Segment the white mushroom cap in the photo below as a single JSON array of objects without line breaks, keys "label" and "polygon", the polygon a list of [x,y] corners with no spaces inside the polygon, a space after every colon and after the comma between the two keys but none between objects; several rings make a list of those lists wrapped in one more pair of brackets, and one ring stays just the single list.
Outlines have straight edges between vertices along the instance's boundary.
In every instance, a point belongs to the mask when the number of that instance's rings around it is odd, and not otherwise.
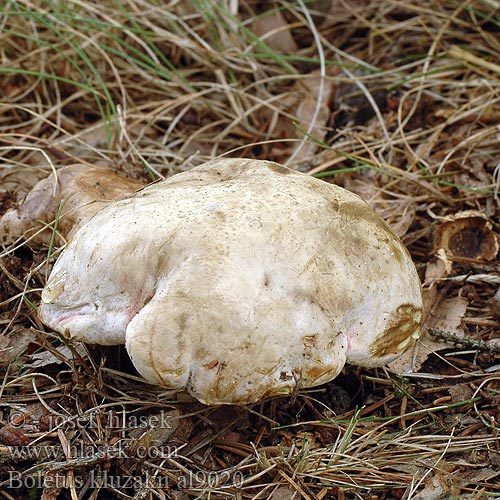
[{"label": "white mushroom cap", "polygon": [[125,343],[134,365],[147,380],[172,388],[185,389],[205,404],[252,402],[266,396],[291,393],[295,388],[316,386],[335,378],[346,362],[369,367],[384,365],[394,359],[418,338],[422,304],[419,279],[409,254],[402,243],[362,199],[343,189],[265,160],[218,159],[148,187],[101,210],[78,230],[56,263],[43,294],[39,314],[44,323],[67,337],[91,343],[112,344]]}]

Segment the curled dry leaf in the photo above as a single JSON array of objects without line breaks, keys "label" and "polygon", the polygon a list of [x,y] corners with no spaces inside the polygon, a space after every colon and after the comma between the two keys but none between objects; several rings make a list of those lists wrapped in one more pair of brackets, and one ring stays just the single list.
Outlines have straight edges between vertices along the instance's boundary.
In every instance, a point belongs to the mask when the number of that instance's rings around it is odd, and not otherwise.
[{"label": "curled dry leaf", "polygon": [[8,209],[0,219],[0,243],[6,244],[11,243],[21,236],[29,237],[35,235],[31,241],[35,243],[49,243],[52,233],[52,228],[48,227],[56,218],[61,202],[63,203],[57,227],[59,232],[65,236],[71,236],[71,231],[77,229],[82,221],[87,220],[110,202],[133,192],[142,187],[143,183],[122,177],[107,169],[80,164],[75,164],[58,170],[57,177],[53,174],[37,183],[17,209]]},{"label": "curled dry leaf", "polygon": [[252,31],[265,43],[273,50],[279,53],[290,54],[295,54],[297,50],[297,46],[293,38],[289,28],[288,23],[283,16],[281,12],[277,10],[273,10],[257,18],[252,25]]},{"label": "curled dry leaf", "polygon": [[15,193],[14,196],[20,202],[24,197],[36,183],[47,176],[46,171],[35,167],[30,168],[25,165],[3,165],[0,169],[0,190],[4,193]]},{"label": "curled dry leaf", "polygon": [[6,445],[11,446],[27,446],[30,441],[29,437],[24,434],[20,429],[6,425],[0,429],[0,442]]},{"label": "curled dry leaf", "polygon": [[485,260],[492,260],[498,255],[499,245],[497,237],[492,230],[492,226],[487,217],[481,212],[472,210],[457,213],[454,215],[445,219],[436,226],[433,232],[433,241],[434,253],[441,247],[445,250],[447,254],[453,257],[461,257]]}]

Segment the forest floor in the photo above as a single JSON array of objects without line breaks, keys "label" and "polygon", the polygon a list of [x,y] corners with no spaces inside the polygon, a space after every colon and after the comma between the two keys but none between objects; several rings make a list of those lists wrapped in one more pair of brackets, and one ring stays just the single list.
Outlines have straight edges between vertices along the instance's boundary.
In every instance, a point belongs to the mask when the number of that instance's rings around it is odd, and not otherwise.
[{"label": "forest floor", "polygon": [[416,500],[500,498],[500,268],[497,254],[500,205],[500,3],[496,0],[453,1],[339,0],[280,2],[235,1],[77,0],[8,0],[0,8],[0,214],[21,202],[31,187],[53,169],[78,162],[101,166],[145,182],[170,176],[221,155],[272,160],[346,188],[362,196],[385,219],[409,249],[423,284],[425,311],[424,333],[414,349],[385,370],[347,367],[337,379],[324,386],[246,406],[207,407],[187,397],[144,383],[128,362],[125,349],[69,344],[42,326],[35,309],[53,261],[53,248],[22,239],[0,248],[0,494],[1,498],[64,499],[324,499]]}]

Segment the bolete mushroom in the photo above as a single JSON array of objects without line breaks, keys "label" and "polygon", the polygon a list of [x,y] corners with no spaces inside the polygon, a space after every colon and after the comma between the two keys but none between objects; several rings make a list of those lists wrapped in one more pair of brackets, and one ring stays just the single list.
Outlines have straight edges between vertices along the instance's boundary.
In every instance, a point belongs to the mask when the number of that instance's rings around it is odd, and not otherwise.
[{"label": "bolete mushroom", "polygon": [[174,389],[184,389],[205,404],[241,404],[325,383],[336,377],[346,362],[367,367],[383,366],[401,354],[419,335],[422,303],[419,278],[405,246],[361,198],[339,187],[289,169],[272,162],[244,159],[218,159],[143,189],[100,210],[76,232],[55,264],[43,293],[38,315],[47,326],[71,339],[108,345],[124,343],[137,370],[149,381]]}]

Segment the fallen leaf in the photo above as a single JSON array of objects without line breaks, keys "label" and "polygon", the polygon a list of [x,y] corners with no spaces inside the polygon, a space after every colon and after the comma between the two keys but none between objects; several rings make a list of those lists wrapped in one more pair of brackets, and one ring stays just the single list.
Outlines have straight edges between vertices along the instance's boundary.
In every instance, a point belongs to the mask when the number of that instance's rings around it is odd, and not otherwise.
[{"label": "fallen leaf", "polygon": [[[293,153],[294,163],[298,163],[312,156],[318,150],[318,145],[312,138],[321,142],[326,138],[327,126],[331,112],[329,105],[334,88],[333,83],[326,78],[321,85],[322,79],[318,72],[313,72],[308,77],[297,80],[286,97],[281,100],[281,113],[276,113],[266,118],[270,123],[269,136],[303,139],[306,132],[311,137],[304,142],[291,143],[292,152],[286,147],[283,152],[286,157]],[[270,112],[266,111],[265,116]]]},{"label": "fallen leaf", "polygon": [[467,298],[463,297],[443,298],[440,294],[436,280],[448,277],[452,270],[452,264],[447,257],[443,249],[440,249],[434,257],[428,262],[425,275],[424,287],[422,291],[423,297],[423,305],[424,327],[421,336],[417,342],[400,357],[388,365],[389,370],[397,374],[413,373],[418,371],[427,358],[433,353],[454,346],[451,344],[437,340],[429,334],[429,330],[435,329],[447,331],[454,334],[463,335],[463,331],[460,326],[468,304]]},{"label": "fallen leaf", "polygon": [[0,183],[2,191],[15,193],[18,202],[21,202],[26,195],[35,184],[47,176],[46,170],[40,168],[25,166],[27,165],[2,165],[0,172]]},{"label": "fallen leaf", "polygon": [[439,500],[448,496],[452,496],[457,493],[460,493],[455,483],[457,483],[456,478],[447,471],[438,469],[433,475],[426,478],[423,489],[415,495],[411,497],[414,500]]},{"label": "fallen leaf", "polygon": [[252,25],[252,31],[265,43],[272,49],[277,52],[287,54],[294,54],[298,49],[290,31],[287,21],[285,20],[280,11],[273,10],[257,18]]},{"label": "fallen leaf", "polygon": [[[313,78],[308,78],[301,81],[305,88],[303,99],[299,101],[296,113],[300,127],[308,132],[311,137],[318,141],[323,142],[326,136],[327,130],[326,126],[330,116],[329,102],[333,89],[333,83],[325,79],[322,86],[320,75]],[[318,147],[316,143],[309,141],[302,145],[300,152],[295,155],[294,159],[297,163],[314,154]],[[314,123],[313,127],[309,130],[309,124]],[[300,136],[304,132],[299,132]]]},{"label": "fallen leaf", "polygon": [[[72,350],[63,345],[60,346],[55,349],[61,356],[57,356],[49,351],[42,351],[31,355],[32,362],[24,364],[24,366],[32,368],[38,368],[49,365],[54,364],[59,364],[63,363],[61,357],[68,359],[73,359],[73,354]],[[71,348],[80,354],[82,357],[86,357],[86,351],[83,344],[73,344]]]},{"label": "fallen leaf", "polygon": [[23,432],[16,428],[6,425],[0,429],[0,442],[6,445],[11,446],[26,446],[29,444],[30,440]]},{"label": "fallen leaf", "polygon": [[464,334],[461,324],[462,320],[468,305],[468,299],[462,296],[458,296],[442,300],[437,307],[431,310],[426,323],[427,328],[441,330],[449,332],[453,334]]},{"label": "fallen leaf", "polygon": [[[427,264],[426,269],[424,283],[424,287],[428,287],[428,289],[436,289],[434,280],[439,280],[448,277],[452,271],[453,264],[448,258],[444,249],[440,248],[435,255],[431,258]],[[434,302],[435,304],[435,297],[428,299],[425,305],[427,310],[429,310]]]},{"label": "fallen leaf", "polygon": [[56,500],[63,489],[69,487],[69,480],[63,472],[57,472],[49,471],[44,478],[43,483],[43,491],[40,500]]},{"label": "fallen leaf", "polygon": [[493,298],[491,299],[490,304],[490,308],[493,315],[495,317],[500,320],[500,289],[499,287]]},{"label": "fallen leaf", "polygon": [[5,365],[14,361],[26,351],[30,342],[36,339],[36,337],[30,330],[22,328],[24,329],[17,330],[11,334],[7,335],[0,335],[0,365]]},{"label": "fallen leaf", "polygon": [[449,387],[448,391],[452,399],[452,403],[457,403],[467,401],[473,397],[473,391],[469,385],[463,383],[461,384],[457,384]]},{"label": "fallen leaf", "polygon": [[299,497],[297,496],[297,492],[290,488],[285,486],[280,486],[282,487],[279,487],[275,490],[274,491],[269,498],[269,500],[291,500]]},{"label": "fallen leaf", "polygon": [[162,411],[159,413],[149,415],[142,420],[144,420],[143,425],[135,428],[130,431],[130,437],[144,440],[147,435],[147,440],[150,445],[158,447],[164,445],[175,432],[179,426],[180,411],[176,409],[168,411]]},{"label": "fallen leaf", "polygon": [[485,467],[475,470],[471,470],[462,475],[461,481],[460,481],[463,486],[467,486],[471,485],[476,486],[481,482],[488,481],[500,475],[500,470],[496,470],[490,467]]}]

